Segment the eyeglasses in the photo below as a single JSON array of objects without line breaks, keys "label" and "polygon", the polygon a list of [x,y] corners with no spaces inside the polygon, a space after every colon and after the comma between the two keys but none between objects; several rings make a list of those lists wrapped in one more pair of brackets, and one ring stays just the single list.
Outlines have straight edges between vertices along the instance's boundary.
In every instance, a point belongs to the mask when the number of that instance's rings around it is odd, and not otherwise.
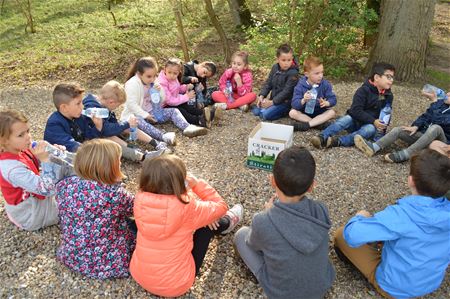
[{"label": "eyeglasses", "polygon": [[394,80],[394,76],[393,76],[389,74],[384,74],[381,76],[385,76],[388,80],[393,81]]}]

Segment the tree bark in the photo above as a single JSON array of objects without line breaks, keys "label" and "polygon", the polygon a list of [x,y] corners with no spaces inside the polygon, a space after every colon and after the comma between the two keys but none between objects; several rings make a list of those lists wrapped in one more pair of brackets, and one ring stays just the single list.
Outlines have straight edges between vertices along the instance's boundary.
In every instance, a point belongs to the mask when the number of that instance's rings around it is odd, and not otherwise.
[{"label": "tree bark", "polygon": [[378,30],[378,37],[370,55],[366,71],[370,70],[374,63],[382,61],[393,64],[396,68],[395,77],[402,81],[414,81],[422,78],[425,71],[425,58],[427,50],[428,39],[433,19],[436,0],[416,0],[412,1],[404,0],[382,0],[381,5],[381,18]]},{"label": "tree bark", "polygon": [[226,63],[230,63],[231,59],[231,56],[229,44],[224,30],[220,23],[218,18],[213,8],[211,0],[204,0],[205,6],[211,21],[213,25],[216,29],[220,37],[222,44]]},{"label": "tree bark", "polygon": [[186,36],[184,31],[184,27],[182,21],[181,11],[180,4],[179,0],[172,0],[172,5],[177,25],[178,33],[183,53],[184,59],[186,62],[191,60],[190,59],[189,53],[188,49]]},{"label": "tree bark", "polygon": [[236,26],[243,26],[247,27],[253,25],[251,17],[251,13],[247,5],[245,0],[227,0],[229,5],[230,10],[233,17],[234,22]]}]

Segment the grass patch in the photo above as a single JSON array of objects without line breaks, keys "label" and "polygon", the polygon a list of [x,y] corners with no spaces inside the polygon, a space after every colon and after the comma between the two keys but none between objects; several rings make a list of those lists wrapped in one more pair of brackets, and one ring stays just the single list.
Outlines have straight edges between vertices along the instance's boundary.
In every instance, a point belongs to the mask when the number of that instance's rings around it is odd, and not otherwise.
[{"label": "grass patch", "polygon": [[443,89],[447,92],[450,91],[450,74],[440,71],[431,69],[427,69],[426,72],[426,76],[427,82]]}]

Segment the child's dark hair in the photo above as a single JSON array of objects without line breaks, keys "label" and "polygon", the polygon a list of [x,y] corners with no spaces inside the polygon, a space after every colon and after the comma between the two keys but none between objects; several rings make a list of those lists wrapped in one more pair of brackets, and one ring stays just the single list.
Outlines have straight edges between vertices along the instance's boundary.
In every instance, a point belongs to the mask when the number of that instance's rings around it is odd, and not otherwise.
[{"label": "child's dark hair", "polygon": [[187,173],[184,162],[178,156],[172,155],[163,155],[153,159],[144,161],[139,181],[139,189],[144,192],[148,192],[158,194],[174,195],[183,203],[189,203],[181,196],[186,193],[186,188],[185,181]]},{"label": "child's dark hair", "polygon": [[249,55],[248,52],[244,51],[237,51],[233,53],[231,58],[232,60],[236,57],[240,57],[243,61],[245,65],[248,65],[249,63],[248,59]]},{"label": "child's dark hair", "polygon": [[144,57],[137,59],[133,65],[131,65],[127,72],[126,79],[125,81],[127,81],[131,78],[137,73],[142,74],[146,71],[145,70],[149,68],[158,70],[158,65],[156,61],[153,57]]},{"label": "child's dark hair", "polygon": [[53,91],[53,103],[58,111],[61,105],[62,104],[67,104],[75,98],[83,94],[84,90],[79,83],[63,83],[56,85]]},{"label": "child's dark hair", "polygon": [[210,72],[211,72],[211,76],[214,76],[216,74],[217,70],[217,68],[214,62],[210,61],[205,61],[198,64],[204,67]]},{"label": "child's dark hair", "polygon": [[277,49],[276,53],[276,57],[280,57],[281,54],[285,54],[292,53],[293,55],[293,50],[289,44],[281,44]]},{"label": "child's dark hair", "polygon": [[391,70],[389,71],[395,72],[395,67],[391,64],[383,62],[377,62],[379,63],[375,63],[372,68],[369,75],[369,79],[373,81],[374,80],[374,76],[377,75],[382,76],[386,70]]},{"label": "child's dark hair", "polygon": [[311,154],[306,148],[294,146],[280,152],[275,161],[273,169],[273,174],[277,187],[287,196],[296,196],[304,194],[310,188],[314,181],[316,166],[315,160]]},{"label": "child's dark hair", "polygon": [[420,195],[429,196],[435,198],[444,196],[450,189],[450,159],[446,156],[434,150],[429,149],[425,149],[411,157],[410,173],[417,191]]},{"label": "child's dark hair", "polygon": [[166,60],[164,67],[165,68],[172,66],[176,66],[179,68],[179,72],[177,78],[180,83],[183,71],[183,64],[181,60],[177,58],[170,58]]}]

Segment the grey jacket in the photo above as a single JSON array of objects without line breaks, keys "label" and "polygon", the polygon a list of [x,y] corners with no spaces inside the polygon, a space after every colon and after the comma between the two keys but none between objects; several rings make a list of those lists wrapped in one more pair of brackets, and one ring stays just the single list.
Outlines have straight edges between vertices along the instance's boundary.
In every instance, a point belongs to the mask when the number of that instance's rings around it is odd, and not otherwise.
[{"label": "grey jacket", "polygon": [[328,248],[329,239],[328,232],[331,226],[326,205],[306,197],[299,202],[292,204],[287,204],[276,201],[271,209],[255,215],[252,222],[251,231],[246,241],[249,246],[263,254],[264,264],[256,277],[269,298],[322,298],[335,279],[335,271],[328,257]]}]

